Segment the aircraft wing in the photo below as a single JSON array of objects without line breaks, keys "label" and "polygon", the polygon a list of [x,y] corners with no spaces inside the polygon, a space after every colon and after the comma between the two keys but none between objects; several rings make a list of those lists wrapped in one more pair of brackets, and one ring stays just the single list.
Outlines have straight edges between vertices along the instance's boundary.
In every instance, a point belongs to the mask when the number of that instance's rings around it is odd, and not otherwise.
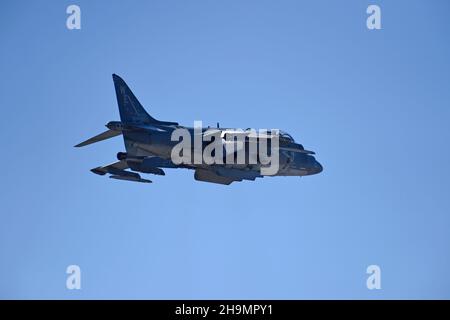
[{"label": "aircraft wing", "polygon": [[123,132],[115,130],[114,130],[108,130],[104,132],[86,140],[74,146],[77,147],[81,147],[97,142],[111,138],[119,135]]},{"label": "aircraft wing", "polygon": [[130,168],[125,160],[120,160],[122,161],[115,162],[111,164],[104,166],[97,167],[91,170],[94,174],[104,175],[107,173],[111,174],[109,178],[131,181],[147,183],[151,183],[153,181],[146,179],[142,179],[140,175],[137,173],[125,170]]},{"label": "aircraft wing", "polygon": [[118,161],[105,166],[100,166],[95,168],[91,170],[92,172],[100,175],[104,175],[107,173],[113,173],[118,170],[124,170],[130,168],[125,160],[120,160],[122,161]]}]

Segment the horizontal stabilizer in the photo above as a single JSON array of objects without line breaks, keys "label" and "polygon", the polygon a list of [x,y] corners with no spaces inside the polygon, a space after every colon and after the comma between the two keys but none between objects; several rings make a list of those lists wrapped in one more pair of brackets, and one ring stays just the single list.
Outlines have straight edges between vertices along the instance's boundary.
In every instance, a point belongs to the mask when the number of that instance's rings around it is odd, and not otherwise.
[{"label": "horizontal stabilizer", "polygon": [[101,141],[117,136],[121,134],[121,131],[112,130],[108,130],[91,138],[87,140],[76,145],[74,146],[77,147],[81,147],[94,143]]}]

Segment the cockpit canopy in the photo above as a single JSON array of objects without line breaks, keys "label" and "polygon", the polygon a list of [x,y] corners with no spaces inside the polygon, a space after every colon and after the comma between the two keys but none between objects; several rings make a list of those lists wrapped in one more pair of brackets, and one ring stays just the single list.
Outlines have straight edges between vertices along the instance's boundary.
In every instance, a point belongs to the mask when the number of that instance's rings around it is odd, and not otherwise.
[{"label": "cockpit canopy", "polygon": [[286,140],[284,141],[289,142],[294,143],[295,142],[291,135],[288,133],[284,131],[280,130],[279,133],[280,135],[280,139],[282,140]]},{"label": "cockpit canopy", "polygon": [[[285,145],[283,146],[290,145],[291,147],[293,146],[302,150],[304,149],[302,145],[295,142],[294,138],[288,133],[282,130],[278,130],[279,134],[279,137],[280,145]],[[271,130],[265,130],[263,131],[259,131],[259,133],[265,133],[269,136],[271,136]],[[244,131],[249,131],[253,129],[248,128]]]},{"label": "cockpit canopy", "polygon": [[280,130],[279,132],[280,142],[280,146],[284,146],[286,147],[293,148],[301,150],[304,150],[304,148],[302,144],[296,143],[291,135],[284,131]]},{"label": "cockpit canopy", "polygon": [[[286,142],[293,143],[295,142],[292,136],[288,133],[282,130],[279,130],[279,136],[280,140],[284,140]],[[264,133],[270,136],[271,134],[271,130],[262,130],[264,131],[259,131],[259,133]],[[249,131],[253,129],[248,128],[244,131]]]}]

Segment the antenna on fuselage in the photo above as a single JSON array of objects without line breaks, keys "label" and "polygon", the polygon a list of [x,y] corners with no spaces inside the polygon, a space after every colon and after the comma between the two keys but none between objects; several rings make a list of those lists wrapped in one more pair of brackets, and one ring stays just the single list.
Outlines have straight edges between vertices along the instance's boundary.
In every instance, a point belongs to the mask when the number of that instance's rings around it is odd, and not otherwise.
[{"label": "antenna on fuselage", "polygon": [[219,128],[219,122],[217,122],[217,128]]}]

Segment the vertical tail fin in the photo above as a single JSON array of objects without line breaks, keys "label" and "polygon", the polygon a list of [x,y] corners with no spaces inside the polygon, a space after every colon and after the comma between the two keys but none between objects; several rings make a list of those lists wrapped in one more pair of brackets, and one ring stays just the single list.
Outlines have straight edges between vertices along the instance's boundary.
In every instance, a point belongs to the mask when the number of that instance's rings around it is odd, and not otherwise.
[{"label": "vertical tail fin", "polygon": [[159,121],[150,116],[145,110],[123,79],[115,74],[112,75],[113,78],[116,94],[119,110],[122,124],[153,123],[158,123]]}]

